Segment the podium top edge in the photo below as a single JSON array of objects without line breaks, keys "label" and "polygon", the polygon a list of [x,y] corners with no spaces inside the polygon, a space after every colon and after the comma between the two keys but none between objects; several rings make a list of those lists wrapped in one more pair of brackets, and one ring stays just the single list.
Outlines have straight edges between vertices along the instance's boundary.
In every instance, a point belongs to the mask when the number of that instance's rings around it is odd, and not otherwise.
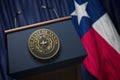
[{"label": "podium top edge", "polygon": [[64,17],[55,19],[42,22],[37,23],[24,26],[11,29],[3,31],[6,33],[4,34],[6,34],[19,31],[22,30],[28,29],[31,28],[38,26],[47,25],[48,24],[57,22],[66,20],[71,19],[71,16],[68,16]]}]

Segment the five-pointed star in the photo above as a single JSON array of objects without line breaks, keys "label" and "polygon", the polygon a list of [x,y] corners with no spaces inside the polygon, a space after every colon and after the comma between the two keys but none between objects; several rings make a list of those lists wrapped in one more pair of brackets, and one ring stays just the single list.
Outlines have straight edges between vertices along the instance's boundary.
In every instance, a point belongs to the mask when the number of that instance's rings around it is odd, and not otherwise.
[{"label": "five-pointed star", "polygon": [[74,2],[76,10],[70,14],[73,15],[74,15],[78,17],[78,24],[79,24],[82,17],[84,16],[89,17],[86,11],[86,7],[88,2],[84,3],[85,4],[80,5],[74,0]]}]

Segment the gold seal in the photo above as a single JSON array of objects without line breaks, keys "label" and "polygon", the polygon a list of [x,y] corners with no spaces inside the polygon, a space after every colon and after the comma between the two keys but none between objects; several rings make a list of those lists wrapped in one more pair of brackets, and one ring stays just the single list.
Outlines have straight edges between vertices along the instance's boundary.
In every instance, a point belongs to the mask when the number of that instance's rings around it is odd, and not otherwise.
[{"label": "gold seal", "polygon": [[53,57],[58,53],[60,46],[60,42],[58,36],[52,31],[48,29],[41,29],[34,31],[30,36],[28,42],[28,46],[29,50],[32,54],[34,56],[39,59],[49,59]]}]

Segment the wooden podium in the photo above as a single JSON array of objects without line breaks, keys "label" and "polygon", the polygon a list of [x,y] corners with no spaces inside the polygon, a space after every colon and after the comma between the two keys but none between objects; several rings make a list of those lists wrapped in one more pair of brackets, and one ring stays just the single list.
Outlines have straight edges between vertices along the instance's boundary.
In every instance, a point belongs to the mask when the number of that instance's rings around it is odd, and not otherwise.
[{"label": "wooden podium", "polygon": [[[65,17],[52,20],[44,22],[34,24],[17,28],[12,29],[8,30],[5,31],[6,36],[6,40],[8,56],[7,60],[8,62],[8,74],[12,77],[18,80],[79,80],[81,79],[80,72],[80,64],[84,59],[86,56],[86,52],[83,46],[75,29],[73,23],[72,25],[71,17],[69,16],[67,17]],[[60,40],[60,48],[57,56],[54,58],[46,60],[41,60],[37,59],[31,55],[29,50],[28,49],[28,40],[30,35],[35,31],[39,29],[43,29],[43,28],[52,30],[53,31],[57,34]]]},{"label": "wooden podium", "polygon": [[82,80],[80,70],[80,65],[73,65],[75,66],[71,66],[59,69],[45,73],[41,74],[39,74],[32,76],[20,79],[17,80]]}]

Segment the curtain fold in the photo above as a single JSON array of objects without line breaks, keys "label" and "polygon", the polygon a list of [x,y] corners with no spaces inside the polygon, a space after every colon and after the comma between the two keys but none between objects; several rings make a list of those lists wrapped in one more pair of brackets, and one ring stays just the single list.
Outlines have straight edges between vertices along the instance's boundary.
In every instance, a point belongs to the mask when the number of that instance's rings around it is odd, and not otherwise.
[{"label": "curtain fold", "polygon": [[[6,63],[7,65],[6,60],[6,52],[5,45],[4,30],[13,29],[11,28],[19,27],[32,24],[45,21],[57,18],[56,14],[60,17],[69,16],[68,5],[68,1],[66,0],[0,0],[0,80],[12,80],[7,74]],[[44,8],[41,7],[44,6],[51,8],[50,9]]]},{"label": "curtain fold", "polygon": [[12,78],[10,78],[7,74],[7,69],[6,56],[7,58],[6,53],[5,43],[4,36],[4,32],[3,27],[0,26],[0,80],[12,80]]}]

